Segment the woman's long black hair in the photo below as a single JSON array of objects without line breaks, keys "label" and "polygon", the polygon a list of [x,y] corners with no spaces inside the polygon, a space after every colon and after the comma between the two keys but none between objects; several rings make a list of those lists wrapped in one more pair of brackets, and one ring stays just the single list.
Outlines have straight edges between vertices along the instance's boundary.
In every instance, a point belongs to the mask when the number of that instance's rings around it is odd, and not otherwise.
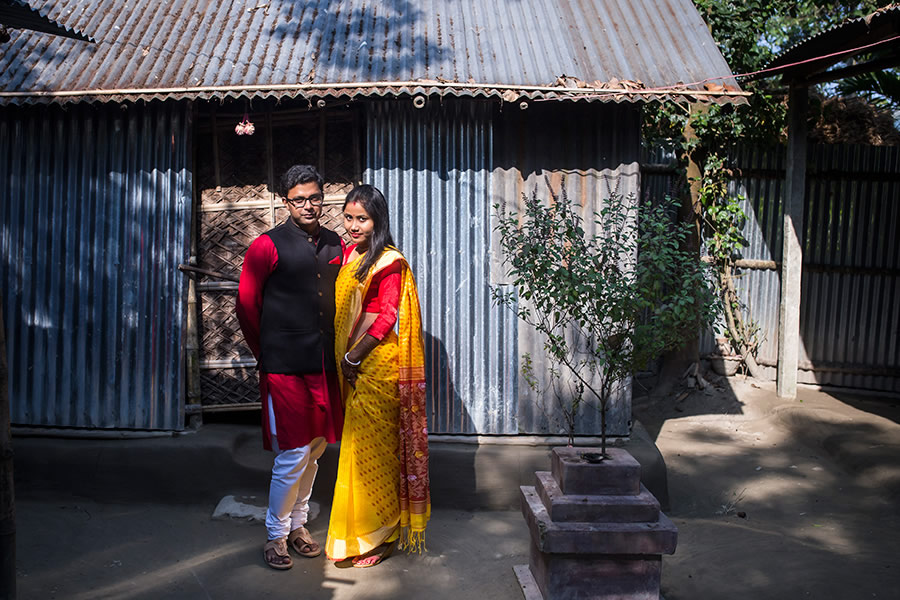
[{"label": "woman's long black hair", "polygon": [[369,247],[355,273],[356,278],[360,281],[364,281],[369,271],[380,256],[385,248],[389,246],[396,248],[390,230],[388,206],[383,195],[375,186],[364,184],[353,188],[346,197],[342,210],[350,203],[354,202],[360,204],[372,220],[374,227],[370,240]]}]

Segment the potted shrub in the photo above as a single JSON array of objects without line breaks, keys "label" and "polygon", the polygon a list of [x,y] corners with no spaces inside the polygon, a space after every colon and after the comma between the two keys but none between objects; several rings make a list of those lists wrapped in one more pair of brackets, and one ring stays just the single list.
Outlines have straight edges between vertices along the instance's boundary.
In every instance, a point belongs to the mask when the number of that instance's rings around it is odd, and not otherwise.
[{"label": "potted shrub", "polygon": [[723,376],[732,376],[736,374],[742,362],[741,356],[733,352],[733,351],[726,337],[716,337],[716,349],[709,357],[710,363],[714,372]]},{"label": "potted shrub", "polygon": [[[639,205],[635,198],[612,195],[593,216],[593,234],[586,233],[585,223],[563,190],[545,203],[535,193],[525,198],[522,214],[500,214],[497,228],[512,289],[493,291],[496,302],[516,308],[519,318],[542,334],[551,378],[569,378],[569,396],[562,408],[569,432],[570,448],[554,448],[551,472],[537,474],[537,485],[522,487],[523,511],[533,534],[530,567],[516,569],[521,581],[533,577],[544,598],[637,598],[659,593],[660,554],[673,552],[677,530],[659,510],[659,503],[640,483],[640,465],[623,448],[608,449],[606,419],[610,399],[629,381],[629,376],[668,349],[682,345],[682,331],[697,331],[701,322],[711,321],[713,299],[708,289],[705,269],[696,257],[681,249],[689,227],[673,222],[671,200],[658,205]],[[574,449],[577,416],[584,403],[597,406],[601,414],[601,448]],[[599,589],[587,593],[584,588],[597,585]]]}]

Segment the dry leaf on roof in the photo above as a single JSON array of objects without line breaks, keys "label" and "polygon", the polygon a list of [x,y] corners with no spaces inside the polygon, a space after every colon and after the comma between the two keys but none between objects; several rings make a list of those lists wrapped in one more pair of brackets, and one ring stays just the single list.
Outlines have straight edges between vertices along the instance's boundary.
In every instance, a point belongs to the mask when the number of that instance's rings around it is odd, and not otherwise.
[{"label": "dry leaf on roof", "polygon": [[588,87],[586,83],[575,77],[568,76],[564,74],[557,78],[551,87],[562,87],[570,89],[583,88]]}]

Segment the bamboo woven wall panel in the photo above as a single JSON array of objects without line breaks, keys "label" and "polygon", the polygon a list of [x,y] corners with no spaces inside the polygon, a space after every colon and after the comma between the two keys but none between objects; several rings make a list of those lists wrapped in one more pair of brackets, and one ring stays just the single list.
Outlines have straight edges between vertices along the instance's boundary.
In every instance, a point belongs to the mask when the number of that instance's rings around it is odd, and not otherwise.
[{"label": "bamboo woven wall panel", "polygon": [[356,163],[358,154],[353,151],[355,144],[349,143],[354,137],[355,122],[346,119],[329,122],[326,131],[326,151],[324,155],[323,176],[326,181],[325,192],[329,195],[344,195],[350,191],[359,178],[356,172]]},{"label": "bamboo woven wall panel", "polygon": [[351,243],[343,224],[342,204],[331,204],[324,207],[322,216],[319,223],[324,227],[332,230],[338,233],[344,239],[345,243]]},{"label": "bamboo woven wall panel", "polygon": [[[273,128],[272,136],[273,140],[273,173],[276,180],[291,166],[297,164],[310,164],[319,168],[319,120],[307,118],[299,122],[280,124]],[[326,129],[332,125],[328,123]],[[321,174],[326,178],[325,174]]]},{"label": "bamboo woven wall panel", "polygon": [[200,293],[201,318],[200,323],[200,338],[202,355],[208,359],[220,360],[237,359],[252,359],[253,355],[245,343],[236,314],[235,307],[236,290],[205,290]]},{"label": "bamboo woven wall panel", "polygon": [[236,367],[238,368],[215,369],[201,371],[201,387],[203,391],[203,406],[233,406],[258,404],[260,400],[259,393],[257,372],[255,367]]},{"label": "bamboo woven wall panel", "polygon": [[263,201],[268,203],[271,199],[271,195],[265,183],[256,183],[256,184],[225,186],[218,188],[207,188],[202,190],[201,195],[201,206],[205,208],[218,205],[225,204],[237,205],[236,208],[240,208],[240,204]]},{"label": "bamboo woven wall panel", "polygon": [[266,186],[268,178],[268,159],[266,147],[266,139],[267,133],[263,123],[257,123],[257,130],[255,134],[250,136],[237,136],[232,129],[217,134],[220,182],[217,184],[223,187]]},{"label": "bamboo woven wall panel", "polygon": [[[270,210],[264,209],[199,212],[200,235],[199,254],[199,267],[235,277],[239,276],[244,254],[254,239],[271,228]],[[200,277],[198,281],[213,281],[205,275]]]}]

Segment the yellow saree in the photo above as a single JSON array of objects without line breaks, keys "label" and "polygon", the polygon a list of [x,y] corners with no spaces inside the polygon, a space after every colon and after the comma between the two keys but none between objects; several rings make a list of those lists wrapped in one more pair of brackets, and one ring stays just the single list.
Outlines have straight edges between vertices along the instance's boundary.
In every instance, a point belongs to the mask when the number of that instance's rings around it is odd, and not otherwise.
[{"label": "yellow saree", "polygon": [[419,302],[414,278],[407,262],[396,249],[387,248],[361,283],[354,276],[360,258],[342,267],[336,283],[335,353],[339,364],[346,352],[362,313],[362,302],[375,274],[399,260],[403,267],[398,319],[399,335],[392,330],[362,362],[355,389],[341,377],[342,396],[345,404],[345,417],[333,503],[325,551],[328,557],[337,560],[360,555],[400,537],[400,546],[410,551],[424,550],[424,530],[430,515],[430,503],[423,347]]}]

